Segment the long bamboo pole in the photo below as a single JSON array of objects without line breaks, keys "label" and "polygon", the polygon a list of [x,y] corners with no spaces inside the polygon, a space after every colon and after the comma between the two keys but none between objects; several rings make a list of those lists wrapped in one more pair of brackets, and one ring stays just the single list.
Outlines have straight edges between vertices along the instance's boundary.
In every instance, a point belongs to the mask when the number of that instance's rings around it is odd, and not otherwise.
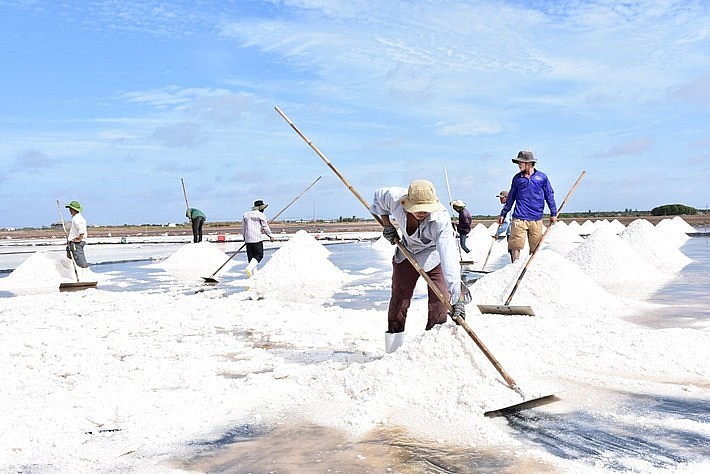
[{"label": "long bamboo pole", "polygon": [[[524,398],[524,394],[513,378],[504,370],[502,366],[481,340],[468,325],[463,318],[457,320],[460,326],[467,332],[474,342],[484,354],[511,388]],[[327,158],[295,125],[276,105],[275,109],[281,116],[291,127],[312,149],[340,179],[343,183],[362,204],[369,211],[370,206],[357,191],[334,166]],[[452,309],[452,305],[417,262],[409,250],[403,245],[401,241],[397,238],[395,242],[400,251],[401,251],[426,282],[429,287],[451,313]],[[371,213],[380,225],[384,224],[379,216]]]},{"label": "long bamboo pole", "polygon": [[[307,187],[274,216],[273,216],[269,222],[270,225],[272,223],[284,212],[314,185],[323,177],[320,176],[315,180]],[[237,251],[232,254],[219,268],[208,277],[202,277],[206,282],[213,283],[218,282],[214,278],[217,273],[235,256],[246,246],[246,242],[244,242]]]}]

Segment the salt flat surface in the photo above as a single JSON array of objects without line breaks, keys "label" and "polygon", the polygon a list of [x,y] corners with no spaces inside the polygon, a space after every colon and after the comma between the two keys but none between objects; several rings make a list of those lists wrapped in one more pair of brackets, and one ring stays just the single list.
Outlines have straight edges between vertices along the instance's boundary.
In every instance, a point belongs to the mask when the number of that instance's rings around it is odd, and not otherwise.
[{"label": "salt flat surface", "polygon": [[[176,461],[194,456],[191,440],[215,437],[236,425],[277,425],[287,419],[300,419],[340,430],[356,440],[381,427],[399,427],[438,446],[475,446],[534,460],[558,472],[703,472],[710,468],[710,454],[658,464],[647,458],[613,454],[589,459],[567,459],[526,441],[504,419],[483,417],[483,411],[522,402],[465,332],[450,322],[425,332],[426,306],[425,287],[418,286],[409,314],[403,347],[385,355],[386,301],[359,310],[333,304],[334,293],[364,299],[374,291],[387,291],[386,269],[394,248],[381,239],[371,243],[371,257],[354,271],[332,265],[330,251],[304,231],[278,247],[251,279],[243,275],[211,288],[199,287],[188,293],[184,284],[221,264],[228,255],[211,243],[185,244],[157,264],[167,277],[184,281],[179,290],[120,292],[99,289],[70,293],[57,292],[57,283],[72,276],[59,253],[36,253],[0,281],[0,291],[11,294],[0,299],[0,376],[3,381],[0,398],[0,423],[0,471],[65,472],[109,471],[182,472]],[[591,224],[588,239],[579,239],[574,225],[557,229],[572,237],[550,240],[537,254],[511,303],[534,306],[536,317],[480,314],[475,304],[500,304],[509,293],[525,261],[509,264],[504,242],[493,244],[491,272],[471,286],[473,303],[467,306],[467,322],[529,397],[555,393],[563,399],[545,410],[573,415],[580,409],[618,415],[620,421],[635,422],[637,417],[624,418],[617,398],[598,394],[623,393],[704,401],[710,400],[708,326],[655,329],[629,322],[627,318],[655,306],[645,300],[651,289],[681,271],[688,261],[675,244],[683,239],[666,237],[678,222],[660,231],[643,223],[628,227],[618,236],[612,224]],[[669,422],[700,440],[708,438],[710,421],[678,415]],[[470,242],[480,256],[491,248],[490,228]],[[651,246],[665,249],[661,262],[650,267],[648,253]],[[653,430],[654,417],[643,421]],[[243,272],[236,263],[231,273]]]}]

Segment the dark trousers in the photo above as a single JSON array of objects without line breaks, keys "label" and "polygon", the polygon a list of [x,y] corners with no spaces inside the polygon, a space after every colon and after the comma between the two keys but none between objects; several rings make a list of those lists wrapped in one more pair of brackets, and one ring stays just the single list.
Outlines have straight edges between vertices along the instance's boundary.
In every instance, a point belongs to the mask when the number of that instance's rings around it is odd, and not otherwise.
[{"label": "dark trousers", "polygon": [[73,259],[77,266],[82,268],[86,268],[89,266],[86,259],[84,251],[85,242],[83,240],[79,242],[69,242],[66,249],[67,258]]},{"label": "dark trousers", "polygon": [[202,241],[202,228],[205,221],[204,217],[199,216],[192,219],[193,242],[197,243]]},{"label": "dark trousers", "polygon": [[264,255],[264,251],[263,242],[260,242],[254,243],[246,243],[247,263],[249,263],[252,259],[256,259],[258,263],[263,259]]},{"label": "dark trousers", "polygon": [[[420,276],[419,272],[415,269],[409,261],[405,259],[402,263],[396,263],[393,258],[392,289],[388,312],[388,332],[395,333],[404,331],[407,313],[416,284]],[[441,302],[432,289],[428,287],[428,321],[425,329],[429,331],[434,325],[445,323],[448,315],[447,307]],[[442,294],[449,298],[449,293],[440,264],[427,273]]]},{"label": "dark trousers", "polygon": [[470,251],[466,245],[467,235],[468,237],[468,232],[459,232],[460,247],[463,250],[467,253],[471,252]]}]

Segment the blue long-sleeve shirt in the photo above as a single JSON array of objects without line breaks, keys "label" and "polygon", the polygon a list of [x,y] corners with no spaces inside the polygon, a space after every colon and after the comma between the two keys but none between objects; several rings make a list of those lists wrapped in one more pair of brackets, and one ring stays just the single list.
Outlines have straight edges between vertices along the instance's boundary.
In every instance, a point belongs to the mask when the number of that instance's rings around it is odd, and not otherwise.
[{"label": "blue long-sleeve shirt", "polygon": [[513,218],[530,221],[537,221],[542,219],[545,205],[546,202],[552,216],[557,216],[557,208],[554,197],[554,192],[547,176],[539,170],[535,170],[530,178],[525,177],[523,172],[518,173],[513,177],[507,200],[502,210],[500,215],[505,217],[511,209],[514,203]]}]

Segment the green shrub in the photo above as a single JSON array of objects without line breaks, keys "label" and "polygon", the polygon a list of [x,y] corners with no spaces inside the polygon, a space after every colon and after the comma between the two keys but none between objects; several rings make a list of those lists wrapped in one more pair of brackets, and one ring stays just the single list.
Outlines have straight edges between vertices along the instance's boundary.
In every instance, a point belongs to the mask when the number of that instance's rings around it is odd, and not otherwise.
[{"label": "green shrub", "polygon": [[653,208],[651,211],[651,215],[655,216],[682,215],[693,215],[697,214],[697,210],[692,207],[680,204],[668,204]]}]

